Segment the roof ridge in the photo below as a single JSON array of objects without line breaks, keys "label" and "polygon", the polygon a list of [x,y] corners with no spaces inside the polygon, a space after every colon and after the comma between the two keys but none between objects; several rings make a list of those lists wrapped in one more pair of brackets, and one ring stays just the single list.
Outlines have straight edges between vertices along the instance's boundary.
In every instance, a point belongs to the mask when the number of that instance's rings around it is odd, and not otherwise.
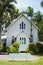
[{"label": "roof ridge", "polygon": [[[31,24],[31,21],[23,14],[21,14],[21,15],[17,17],[15,21],[13,20],[12,19],[13,22],[5,29],[8,30],[11,26],[11,25],[15,23],[21,16],[23,16],[29,21],[30,21]],[[32,25],[37,29],[39,29],[36,25],[32,22]]]}]

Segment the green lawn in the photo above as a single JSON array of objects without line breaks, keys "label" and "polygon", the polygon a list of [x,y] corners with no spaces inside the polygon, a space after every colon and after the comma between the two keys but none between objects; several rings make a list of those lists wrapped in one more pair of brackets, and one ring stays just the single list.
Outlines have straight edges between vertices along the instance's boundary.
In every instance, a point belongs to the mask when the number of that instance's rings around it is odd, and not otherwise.
[{"label": "green lawn", "polygon": [[40,56],[40,59],[38,61],[30,62],[32,61],[27,62],[29,61],[24,62],[20,62],[8,61],[0,61],[0,65],[43,65],[43,56]]}]

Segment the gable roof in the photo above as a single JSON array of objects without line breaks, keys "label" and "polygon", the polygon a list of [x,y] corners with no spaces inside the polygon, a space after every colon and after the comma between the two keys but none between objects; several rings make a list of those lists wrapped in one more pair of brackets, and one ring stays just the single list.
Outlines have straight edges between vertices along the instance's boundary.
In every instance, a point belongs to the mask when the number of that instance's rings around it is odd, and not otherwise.
[{"label": "gable roof", "polygon": [[16,35],[16,37],[20,35],[21,33],[25,33],[26,35],[26,36],[31,37],[27,34],[26,33],[27,32],[22,31],[20,32]]},{"label": "gable roof", "polygon": [[30,20],[23,14],[22,14],[17,17],[17,18],[12,21],[12,23],[5,29],[7,30],[12,27],[12,25],[18,21],[22,16],[25,17],[26,20],[27,18],[28,22],[32,23],[32,24],[38,31],[39,29],[33,22],[29,21]]}]

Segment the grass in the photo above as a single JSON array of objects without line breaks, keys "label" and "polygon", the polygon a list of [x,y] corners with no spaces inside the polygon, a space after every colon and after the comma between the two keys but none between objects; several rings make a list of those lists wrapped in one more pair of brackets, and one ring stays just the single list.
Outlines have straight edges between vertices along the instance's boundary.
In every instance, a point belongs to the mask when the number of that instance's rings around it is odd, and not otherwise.
[{"label": "grass", "polygon": [[19,62],[13,61],[2,61],[4,60],[0,61],[0,65],[43,65],[43,56],[38,56],[40,57],[38,61],[30,62],[32,61],[27,62],[29,61],[23,62],[24,61]]}]

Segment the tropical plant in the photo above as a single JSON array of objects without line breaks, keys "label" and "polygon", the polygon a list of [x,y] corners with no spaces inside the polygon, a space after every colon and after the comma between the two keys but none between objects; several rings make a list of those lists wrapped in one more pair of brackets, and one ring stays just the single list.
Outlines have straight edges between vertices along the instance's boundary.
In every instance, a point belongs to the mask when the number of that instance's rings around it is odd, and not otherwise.
[{"label": "tropical plant", "polygon": [[1,45],[0,43],[0,51],[2,51],[3,47],[2,43]]},{"label": "tropical plant", "polygon": [[43,43],[38,43],[36,44],[38,48],[39,49],[38,54],[43,54]]},{"label": "tropical plant", "polygon": [[19,9],[15,8],[14,17],[15,18],[17,18],[18,17],[20,13],[19,14]]},{"label": "tropical plant", "polygon": [[7,52],[10,53],[15,53],[19,52],[19,46],[20,46],[18,42],[14,42],[13,45],[12,45],[7,48]]},{"label": "tropical plant", "polygon": [[31,54],[35,54],[38,53],[39,49],[36,44],[37,43],[30,43],[28,47],[29,51],[30,49]]},{"label": "tropical plant", "polygon": [[32,7],[28,7],[26,11],[27,12],[27,16],[28,16],[32,17],[34,12]]},{"label": "tropical plant", "polygon": [[43,0],[41,1],[41,5],[43,8]]},{"label": "tropical plant", "polygon": [[18,49],[17,48],[13,46],[10,46],[7,48],[7,52],[10,53],[17,53],[18,51]]},{"label": "tropical plant", "polygon": [[18,42],[14,42],[13,44],[14,48],[15,46],[18,50],[20,45]]},{"label": "tropical plant", "polygon": [[37,13],[35,13],[34,18],[35,22],[37,22],[39,28],[39,25],[42,21],[42,15],[40,11],[37,11]]},{"label": "tropical plant", "polygon": [[[16,0],[0,0],[0,44],[1,42],[1,28],[3,21],[4,17],[4,13],[5,13],[7,12],[6,11],[10,13],[11,14],[13,14],[14,7],[13,9],[14,6],[11,4],[9,3],[13,2],[17,3]],[[7,15],[8,14],[6,14],[6,15]]]}]

